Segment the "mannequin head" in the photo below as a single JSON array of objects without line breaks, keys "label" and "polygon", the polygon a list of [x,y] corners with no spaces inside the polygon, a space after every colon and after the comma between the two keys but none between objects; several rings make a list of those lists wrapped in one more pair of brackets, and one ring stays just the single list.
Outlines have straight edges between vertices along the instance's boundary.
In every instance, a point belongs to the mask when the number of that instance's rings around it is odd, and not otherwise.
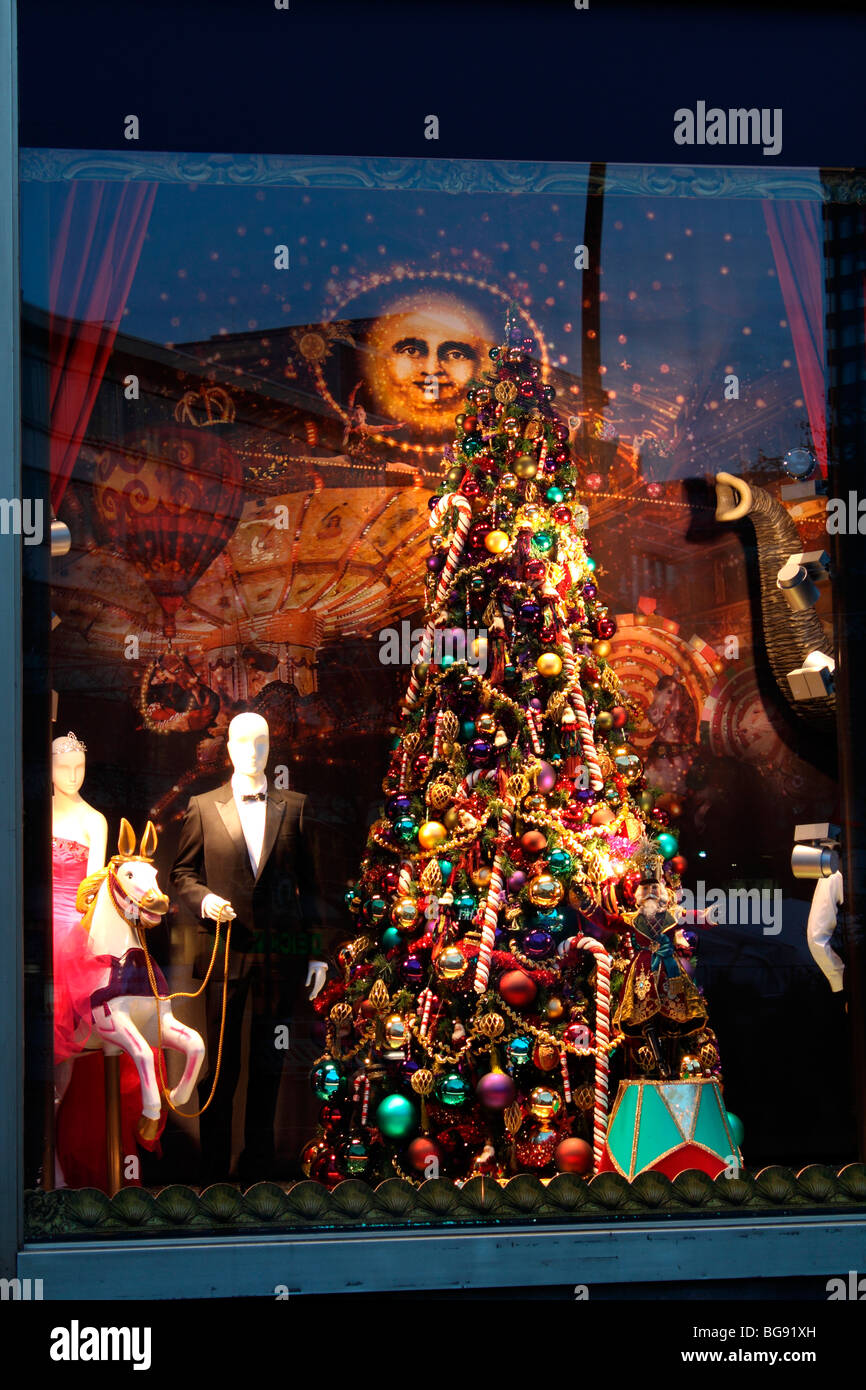
[{"label": "mannequin head", "polygon": [[235,772],[240,776],[257,777],[263,773],[267,762],[269,750],[269,729],[266,721],[262,716],[252,713],[242,713],[232,719],[228,728],[228,753]]},{"label": "mannequin head", "polygon": [[52,746],[52,778],[55,791],[70,798],[76,796],[84,782],[86,746],[71,732],[65,736],[54,740]]}]

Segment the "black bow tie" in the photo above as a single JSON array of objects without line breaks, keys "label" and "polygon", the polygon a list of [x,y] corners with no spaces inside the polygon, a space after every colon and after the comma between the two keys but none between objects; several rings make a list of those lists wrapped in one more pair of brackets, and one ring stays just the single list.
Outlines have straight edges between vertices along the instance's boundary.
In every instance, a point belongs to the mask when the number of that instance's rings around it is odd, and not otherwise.
[{"label": "black bow tie", "polygon": [[255,802],[266,801],[267,797],[267,793],[263,791],[262,792],[250,794],[244,794],[242,797],[243,802]]}]

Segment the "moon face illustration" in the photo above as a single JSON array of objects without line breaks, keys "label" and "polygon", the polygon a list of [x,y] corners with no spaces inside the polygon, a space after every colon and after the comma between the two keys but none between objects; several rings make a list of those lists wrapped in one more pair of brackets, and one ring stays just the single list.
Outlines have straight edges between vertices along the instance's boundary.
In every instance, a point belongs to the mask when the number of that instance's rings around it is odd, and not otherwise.
[{"label": "moon face illustration", "polygon": [[488,348],[495,340],[484,318],[452,294],[420,291],[392,302],[374,322],[364,345],[363,372],[377,414],[404,423],[425,434],[453,434],[454,414],[462,408],[467,384],[487,367]]}]

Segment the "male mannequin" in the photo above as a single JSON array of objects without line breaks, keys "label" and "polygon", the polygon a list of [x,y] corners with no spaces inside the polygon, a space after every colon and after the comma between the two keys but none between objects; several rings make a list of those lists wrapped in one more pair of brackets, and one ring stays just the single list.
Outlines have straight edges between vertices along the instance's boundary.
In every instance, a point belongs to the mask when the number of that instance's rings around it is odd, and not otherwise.
[{"label": "male mannequin", "polygon": [[[200,1118],[203,1181],[225,1180],[230,1165],[233,1098],[240,1075],[242,1022],[248,994],[253,997],[244,1150],[238,1164],[238,1178],[249,1183],[270,1177],[274,1159],[274,1119],[285,1053],[279,1046],[279,1025],[289,1024],[304,981],[313,999],[324,984],[328,966],[318,957],[309,958],[309,935],[314,930],[320,951],[329,947],[328,932],[322,931],[312,861],[309,824],[304,824],[305,796],[269,787],[265,771],[269,750],[269,726],[259,714],[242,713],[230,721],[227,750],[235,772],[230,782],[215,790],[190,799],[170,880],[184,902],[203,922],[201,947],[194,974],[202,979],[213,948],[213,925],[223,909],[221,943],[229,920],[232,926],[226,1018],[220,1075],[212,1103]],[[207,991],[208,1078],[199,1084],[200,1105],[207,1099],[218,1048],[223,983],[222,946]]]}]

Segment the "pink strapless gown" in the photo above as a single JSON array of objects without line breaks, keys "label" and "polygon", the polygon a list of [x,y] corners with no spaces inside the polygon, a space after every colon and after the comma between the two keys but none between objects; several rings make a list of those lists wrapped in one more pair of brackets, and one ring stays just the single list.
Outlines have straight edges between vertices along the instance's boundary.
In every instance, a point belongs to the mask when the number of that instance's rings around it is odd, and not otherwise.
[{"label": "pink strapless gown", "polygon": [[105,982],[108,959],[93,952],[88,935],[81,927],[81,914],[76,910],[75,901],[78,888],[87,874],[88,847],[74,840],[52,837],[53,896],[54,1049],[56,1063],[81,1052],[91,1033],[90,996]]}]

